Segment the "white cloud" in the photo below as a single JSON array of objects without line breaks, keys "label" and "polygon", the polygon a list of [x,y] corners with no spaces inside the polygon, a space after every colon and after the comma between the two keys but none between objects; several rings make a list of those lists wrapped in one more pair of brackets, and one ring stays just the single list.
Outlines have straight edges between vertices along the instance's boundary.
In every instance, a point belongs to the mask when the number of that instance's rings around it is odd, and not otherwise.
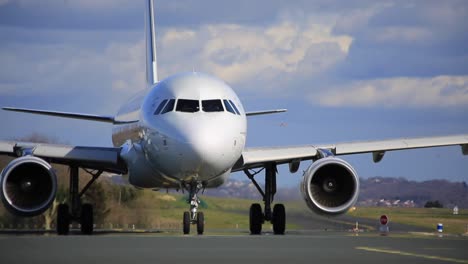
[{"label": "white cloud", "polygon": [[177,29],[169,29],[164,35],[162,39],[162,44],[168,46],[178,42],[185,41],[189,41],[195,37],[196,32],[191,30]]},{"label": "white cloud", "polygon": [[392,3],[383,3],[375,2],[368,6],[364,6],[360,8],[349,11],[348,10],[344,13],[338,16],[336,23],[333,29],[338,32],[342,32],[351,33],[358,32],[368,27],[371,19],[384,10],[392,6]]},{"label": "white cloud", "polygon": [[[160,76],[164,77],[180,72],[193,70],[211,73],[230,83],[236,90],[271,95],[290,93],[294,94],[313,93],[312,101],[317,104],[332,106],[373,106],[382,105],[393,107],[406,105],[423,107],[467,105],[466,76],[444,76],[421,78],[407,78],[403,77],[367,80],[355,80],[346,85],[329,88],[325,83],[336,83],[342,76],[331,76],[337,65],[346,60],[354,40],[352,36],[341,32],[354,32],[370,27],[373,34],[369,34],[375,41],[396,43],[433,40],[437,36],[425,27],[384,25],[374,32],[371,26],[372,18],[386,9],[388,5],[377,4],[370,7],[353,10],[350,14],[334,15],[329,20],[305,15],[281,16],[277,22],[268,25],[212,24],[189,29],[181,27],[158,28],[158,53]],[[45,39],[61,38],[61,30],[50,30],[36,43],[0,47],[0,60],[3,67],[0,73],[0,94],[32,94],[42,92],[66,92],[73,89],[91,93],[97,88],[112,92],[128,95],[145,87],[144,71],[145,43],[133,33],[132,37],[115,37],[123,32],[115,31],[107,38],[110,31],[76,31],[71,34],[80,36],[60,43],[44,44]],[[85,8],[94,6],[93,1],[75,3]],[[374,58],[357,56],[361,62],[378,60]],[[99,46],[90,44],[99,37]],[[399,66],[389,63],[388,68]],[[20,36],[26,36],[28,32],[23,32]]]},{"label": "white cloud", "polygon": [[324,106],[341,107],[372,107],[376,106],[393,107],[447,107],[468,106],[468,76],[438,76],[427,78],[394,78],[363,81],[356,81],[344,86],[334,87],[321,94],[313,94],[309,95],[309,99],[313,102]]},{"label": "white cloud", "polygon": [[[41,6],[40,7],[48,6],[53,7],[61,4],[73,9],[77,9],[92,10],[101,9],[101,10],[113,8],[125,8],[130,7],[135,5],[135,0],[101,0],[97,1],[93,0],[78,0],[80,1],[72,0],[65,0],[61,1],[53,0],[43,0],[39,1],[35,0],[17,0],[22,7],[26,7],[28,8]],[[4,1],[8,2],[9,0],[0,0],[0,4]]]},{"label": "white cloud", "polygon": [[307,74],[311,75],[318,74],[327,70],[341,60],[345,58],[353,39],[345,35],[334,35],[331,31],[332,25],[313,23],[310,19],[306,21],[285,21],[265,27],[229,24],[207,25],[195,30],[187,30],[175,28],[170,29],[163,33],[162,40],[162,49],[166,55],[164,61],[166,66],[163,75],[169,75],[175,72],[192,70],[193,66],[196,70],[207,71],[233,84],[244,83],[253,79],[261,79],[265,82],[272,82],[281,80],[281,75]]},{"label": "white cloud", "polygon": [[421,42],[430,40],[433,35],[429,29],[420,27],[386,27],[376,32],[375,37],[376,41],[381,42],[387,42],[391,41],[396,42]]},{"label": "white cloud", "polygon": [[[130,42],[125,42],[110,40],[102,47],[96,47],[81,45],[72,39],[70,41],[46,43],[45,42],[7,45],[0,49],[0,59],[2,67],[0,74],[0,94],[31,95],[38,93],[50,92],[56,94],[72,93],[77,91],[90,92],[90,94],[97,89],[110,91],[114,89],[125,94],[130,94],[145,88],[144,70],[145,60],[144,54],[145,52],[143,39]],[[105,35],[105,32],[85,31],[79,33],[83,39],[92,39],[97,34]],[[57,31],[55,35],[47,34],[47,36],[53,36],[66,39],[69,33]]]},{"label": "white cloud", "polygon": [[106,50],[104,55],[109,61],[110,72],[113,78],[113,83],[112,88],[118,90],[123,90],[128,92],[132,91],[135,92],[146,87],[144,68],[145,62],[145,42],[143,39],[135,43],[119,43],[111,44]]}]

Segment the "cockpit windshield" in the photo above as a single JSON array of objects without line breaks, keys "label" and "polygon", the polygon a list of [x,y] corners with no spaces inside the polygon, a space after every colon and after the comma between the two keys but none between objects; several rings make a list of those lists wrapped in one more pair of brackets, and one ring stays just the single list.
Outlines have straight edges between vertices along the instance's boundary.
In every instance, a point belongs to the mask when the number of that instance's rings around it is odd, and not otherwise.
[{"label": "cockpit windshield", "polygon": [[221,100],[217,99],[212,99],[214,100],[203,100],[202,103],[202,110],[205,112],[223,112],[224,110]]},{"label": "cockpit windshield", "polygon": [[235,104],[232,100],[229,100],[229,101],[238,115],[240,115],[240,112]]},{"label": "cockpit windshield", "polygon": [[162,111],[161,114],[165,114],[165,113],[173,111],[175,103],[175,99],[171,99],[166,105]]},{"label": "cockpit windshield", "polygon": [[156,110],[155,109],[154,115],[156,115],[160,114],[161,111],[165,105],[168,100],[166,99],[162,101]]},{"label": "cockpit windshield", "polygon": [[228,101],[229,100],[224,99],[223,101],[226,109],[227,111],[235,115],[236,115],[236,113],[232,106],[231,105]]},{"label": "cockpit windshield", "polygon": [[177,104],[176,111],[182,112],[186,112],[191,113],[198,112],[200,109],[198,100],[179,99],[178,98]]},{"label": "cockpit windshield", "polygon": [[[164,99],[158,106],[154,112],[154,115],[161,115],[175,110],[179,112],[191,113],[200,112],[200,100],[182,99]],[[231,100],[225,99],[212,99],[208,100],[201,100],[201,106],[202,106],[201,110],[208,113],[213,112],[222,112],[226,111],[231,113],[235,115],[240,115],[240,113],[236,106]]]}]

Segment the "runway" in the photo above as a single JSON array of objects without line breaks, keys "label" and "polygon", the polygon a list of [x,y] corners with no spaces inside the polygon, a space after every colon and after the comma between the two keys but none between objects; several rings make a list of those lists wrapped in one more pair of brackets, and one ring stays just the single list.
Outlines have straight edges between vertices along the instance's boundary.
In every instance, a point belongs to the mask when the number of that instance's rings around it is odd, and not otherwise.
[{"label": "runway", "polygon": [[225,235],[183,236],[176,234],[111,234],[99,234],[92,236],[73,235],[67,236],[43,235],[0,235],[0,263],[6,263],[160,263],[242,263],[368,263],[468,263],[468,238],[462,237],[416,236],[405,234],[391,234],[385,237],[372,233],[362,234],[358,236],[348,233],[316,232],[297,232],[278,237],[268,233],[258,236],[252,236],[241,233]]}]

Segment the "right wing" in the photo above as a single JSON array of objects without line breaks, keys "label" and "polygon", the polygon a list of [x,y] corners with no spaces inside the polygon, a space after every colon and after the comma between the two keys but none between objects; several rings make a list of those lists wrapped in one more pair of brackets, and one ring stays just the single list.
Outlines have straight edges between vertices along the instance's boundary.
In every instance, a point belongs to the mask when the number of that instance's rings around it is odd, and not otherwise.
[{"label": "right wing", "polygon": [[[383,156],[386,151],[390,151],[411,149],[424,148],[448,146],[460,145],[462,150],[463,155],[468,155],[468,135],[455,135],[453,136],[430,137],[414,138],[407,138],[386,140],[343,143],[335,144],[335,145],[320,147],[322,148],[329,149],[336,155],[345,155],[365,153],[373,153],[374,157],[374,162],[379,162]],[[380,159],[378,159],[379,155]]]},{"label": "right wing", "polygon": [[63,164],[68,165],[72,165],[95,170],[99,170],[117,173],[127,173],[127,168],[125,163],[120,156],[121,148],[103,147],[92,147],[37,143],[22,142],[0,141],[0,155],[7,155],[16,157],[20,157],[26,155],[32,155],[43,159],[51,163]]},{"label": "right wing", "polygon": [[262,115],[271,114],[282,113],[287,111],[287,109],[276,109],[274,110],[268,110],[256,111],[246,112],[246,116],[251,116]]},{"label": "right wing", "polygon": [[315,146],[309,145],[307,146],[277,147],[266,147],[246,148],[243,152],[241,157],[233,167],[232,171],[237,171],[245,169],[264,167],[265,164],[273,162],[276,164],[282,164],[291,163],[295,161],[299,162],[303,160],[310,160],[318,156],[318,152]]},{"label": "right wing", "polygon": [[372,153],[374,162],[380,162],[387,151],[391,151],[423,148],[460,145],[463,155],[468,155],[468,134],[462,135],[435,137],[429,137],[370,141],[330,144],[332,145],[310,145],[291,147],[278,147],[246,148],[232,170],[237,171],[247,169],[264,167],[267,163],[284,164],[288,163],[295,168],[300,161],[307,160],[317,159],[329,154],[338,156],[341,155],[346,155],[366,153]]}]

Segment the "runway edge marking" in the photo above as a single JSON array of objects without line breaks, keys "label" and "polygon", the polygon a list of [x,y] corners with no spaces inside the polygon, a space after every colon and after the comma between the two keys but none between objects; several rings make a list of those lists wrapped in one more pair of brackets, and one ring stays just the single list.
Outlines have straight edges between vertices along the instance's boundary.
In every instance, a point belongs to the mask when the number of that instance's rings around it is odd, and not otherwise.
[{"label": "runway edge marking", "polygon": [[415,253],[407,252],[396,250],[381,249],[377,248],[365,247],[356,247],[357,250],[362,250],[372,252],[384,253],[391,254],[399,255],[416,257],[428,259],[445,261],[449,262],[458,263],[468,264],[468,260],[463,260],[459,259],[451,258],[436,256],[419,254]]}]

